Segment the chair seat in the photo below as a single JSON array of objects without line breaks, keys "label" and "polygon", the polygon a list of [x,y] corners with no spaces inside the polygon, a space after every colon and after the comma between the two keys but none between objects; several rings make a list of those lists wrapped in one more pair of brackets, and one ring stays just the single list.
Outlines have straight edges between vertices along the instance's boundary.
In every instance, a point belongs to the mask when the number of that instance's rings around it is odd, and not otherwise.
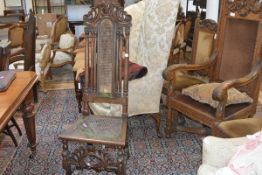
[{"label": "chair seat", "polygon": [[79,116],[79,119],[73,124],[68,126],[60,136],[61,139],[64,140],[76,141],[92,143],[100,143],[108,145],[116,145],[123,146],[125,145],[127,128],[127,118],[122,117],[100,116],[90,115],[88,116]]},{"label": "chair seat", "polygon": [[248,118],[244,119],[241,119],[237,120],[227,121],[221,122],[218,126],[221,131],[225,134],[230,137],[242,137],[244,136],[253,134],[259,131],[261,131],[262,125],[262,118]]},{"label": "chair seat", "polygon": [[[211,105],[204,104],[194,100],[188,96],[180,94],[178,94],[173,97],[169,100],[174,101],[171,103],[171,107],[176,109],[177,111],[182,112],[187,116],[191,118],[191,114],[193,119],[198,121],[208,126],[213,126],[214,122],[215,121],[219,122],[219,120],[214,118],[215,117],[216,109],[210,106]],[[243,104],[234,104],[230,105],[225,108],[225,119],[223,120],[231,120],[236,118],[246,118],[247,116],[246,114],[253,108],[253,104],[245,103],[241,103]],[[205,120],[202,119],[205,118]],[[186,113],[184,112],[187,111]]]},{"label": "chair seat", "polygon": [[53,61],[53,64],[57,65],[69,62],[73,60],[73,56],[69,54],[59,51],[58,52],[57,51]]}]

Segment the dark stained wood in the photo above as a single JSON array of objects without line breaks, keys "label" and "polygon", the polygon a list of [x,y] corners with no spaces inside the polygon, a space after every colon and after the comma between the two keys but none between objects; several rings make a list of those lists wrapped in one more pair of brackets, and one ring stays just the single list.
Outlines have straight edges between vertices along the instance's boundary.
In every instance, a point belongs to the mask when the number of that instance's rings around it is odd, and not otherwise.
[{"label": "dark stained wood", "polygon": [[[125,161],[124,150],[126,143],[128,108],[128,84],[129,38],[131,23],[131,16],[124,12],[122,7],[113,3],[107,2],[91,8],[91,10],[84,18],[86,40],[85,69],[83,81],[81,85],[83,87],[82,104],[82,109],[83,116],[75,123],[62,133],[60,137],[63,143],[63,150],[62,154],[63,160],[63,167],[68,175],[72,173],[71,166],[76,166],[80,169],[92,169],[98,172],[103,171],[112,171],[118,174],[125,174]],[[123,107],[121,116],[103,116],[93,115],[89,103],[102,103],[119,104]],[[80,146],[71,152],[68,148],[69,141],[84,143],[89,146],[84,147]],[[92,162],[81,163],[90,156],[96,160],[96,163]],[[115,157],[111,157],[113,153],[117,153]],[[126,66],[121,70],[122,63]],[[106,136],[109,132],[110,134]]]},{"label": "dark stained wood", "polygon": [[8,59],[10,52],[10,42],[0,42],[0,71],[6,70],[8,69],[8,65],[9,65]]},{"label": "dark stained wood", "polygon": [[29,145],[33,153],[35,153],[36,147],[36,140],[35,119],[34,108],[33,97],[32,93],[33,95],[32,89],[37,80],[37,75],[33,72],[17,72],[16,74],[16,78],[12,83],[8,90],[0,93],[0,131],[2,131],[8,122],[13,116],[17,110],[19,108],[20,108],[23,114],[22,116],[23,118],[27,136],[29,143]]},{"label": "dark stained wood", "polygon": [[[164,78],[170,82],[167,97],[167,120],[166,135],[169,136],[171,135],[174,117],[172,114],[174,109],[178,113],[174,116],[177,122],[177,115],[180,113],[211,128],[214,135],[215,124],[222,121],[235,119],[252,117],[255,114],[258,98],[260,82],[261,67],[262,19],[261,15],[262,11],[261,6],[262,4],[255,0],[250,1],[248,0],[222,0],[221,4],[221,9],[219,21],[219,26],[216,47],[218,55],[213,54],[214,59],[208,64],[208,62],[205,66],[197,65],[173,65],[167,68],[163,74]],[[219,102],[218,108],[212,108],[207,105],[203,105],[184,95],[175,95],[173,92],[173,88],[175,84],[176,71],[191,70],[197,70],[200,69],[206,69],[209,73],[210,81],[217,81],[223,83],[213,91],[213,99]],[[248,105],[235,105],[226,107],[227,97],[227,90],[233,87],[236,88],[247,93],[253,100],[253,103]],[[176,129],[189,132],[193,131],[192,128],[187,128],[179,126]]]}]

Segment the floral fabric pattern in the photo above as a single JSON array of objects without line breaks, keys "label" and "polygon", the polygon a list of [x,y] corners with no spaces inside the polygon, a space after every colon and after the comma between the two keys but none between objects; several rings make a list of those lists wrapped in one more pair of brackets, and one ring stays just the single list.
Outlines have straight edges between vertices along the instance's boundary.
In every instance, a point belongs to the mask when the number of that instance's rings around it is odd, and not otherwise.
[{"label": "floral fabric pattern", "polygon": [[[132,16],[132,26],[130,40],[130,60],[140,65],[147,67],[148,71],[147,75],[140,79],[130,81],[129,85],[128,108],[129,117],[130,116],[149,113],[158,113],[159,111],[160,100],[163,83],[162,72],[166,67],[172,40],[174,34],[177,12],[180,0],[143,0],[143,1],[126,8],[127,13]],[[113,115],[122,108],[106,104],[91,104],[90,106],[95,114],[100,115],[107,114]],[[142,12],[143,8],[145,12]]]}]

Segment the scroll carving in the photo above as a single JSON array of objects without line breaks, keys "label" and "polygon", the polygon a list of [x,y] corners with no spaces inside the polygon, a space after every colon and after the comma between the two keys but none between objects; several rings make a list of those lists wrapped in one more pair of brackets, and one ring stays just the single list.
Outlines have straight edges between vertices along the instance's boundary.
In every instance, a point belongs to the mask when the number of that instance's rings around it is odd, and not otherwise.
[{"label": "scroll carving", "polygon": [[239,14],[242,17],[244,17],[250,14],[251,13],[258,15],[259,15],[259,18],[262,18],[262,3],[257,0],[227,0],[227,6],[228,14],[232,12],[235,13]]},{"label": "scroll carving", "polygon": [[218,32],[217,31],[217,27],[218,27],[216,22],[213,20],[209,19],[206,19],[202,20],[199,22],[200,28],[206,29],[211,32],[214,33]]}]

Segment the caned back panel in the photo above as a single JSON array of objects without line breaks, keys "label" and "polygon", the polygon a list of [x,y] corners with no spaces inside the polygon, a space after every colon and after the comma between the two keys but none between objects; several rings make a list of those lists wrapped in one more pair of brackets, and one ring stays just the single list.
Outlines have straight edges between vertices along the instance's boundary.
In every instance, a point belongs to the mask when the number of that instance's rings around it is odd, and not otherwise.
[{"label": "caned back panel", "polygon": [[101,20],[97,27],[98,27],[98,31],[97,35],[98,39],[97,48],[98,53],[97,54],[97,86],[98,94],[102,95],[103,94],[110,94],[110,96],[112,96],[113,84],[114,83],[113,76],[115,74],[114,67],[116,60],[114,59],[116,50],[115,49],[115,45],[116,36],[115,38],[116,29],[115,25],[112,20],[106,19],[102,19],[104,20]]},{"label": "caned back panel", "polygon": [[221,60],[219,75],[219,79],[224,81],[225,80],[233,79],[242,77],[250,72],[252,65],[254,57],[254,53],[256,45],[256,41],[258,32],[258,21],[245,20],[233,18],[229,18],[226,24],[224,38],[224,42]]}]

